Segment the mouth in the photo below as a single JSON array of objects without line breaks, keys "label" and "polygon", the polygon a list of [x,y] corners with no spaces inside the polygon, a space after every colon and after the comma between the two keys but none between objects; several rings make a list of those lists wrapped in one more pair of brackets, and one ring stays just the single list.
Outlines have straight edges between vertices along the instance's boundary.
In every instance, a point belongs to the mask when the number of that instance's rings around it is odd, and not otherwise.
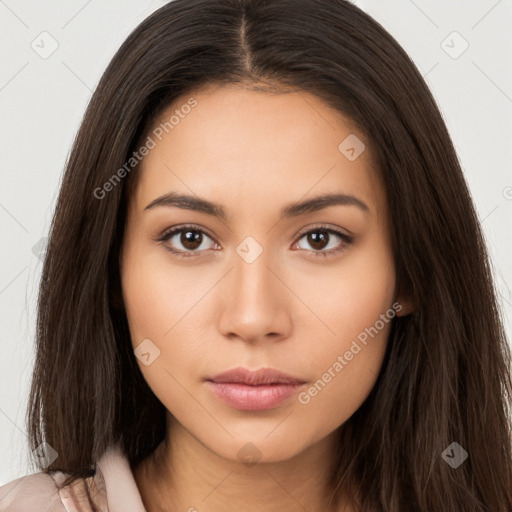
[{"label": "mouth", "polygon": [[218,398],[231,407],[241,410],[251,411],[272,409],[278,407],[287,399],[294,395],[307,381],[300,379],[271,368],[264,368],[254,371],[239,367],[217,375],[206,380],[210,388]]}]

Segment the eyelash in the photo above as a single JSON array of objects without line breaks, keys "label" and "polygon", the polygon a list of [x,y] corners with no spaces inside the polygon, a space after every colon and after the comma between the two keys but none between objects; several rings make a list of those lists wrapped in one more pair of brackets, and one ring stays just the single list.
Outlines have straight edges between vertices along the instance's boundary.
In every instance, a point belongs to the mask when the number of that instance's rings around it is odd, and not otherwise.
[{"label": "eyelash", "polygon": [[[198,253],[202,251],[184,251],[172,249],[169,245],[164,243],[168,241],[176,234],[189,230],[201,233],[209,238],[213,240],[205,231],[194,225],[182,225],[167,230],[158,238],[154,241],[161,243],[164,247],[167,250],[177,257],[186,258],[192,258],[197,256],[193,253]],[[327,251],[317,251],[311,250],[314,257],[328,257],[335,256],[345,250],[353,241],[353,238],[339,231],[324,225],[319,225],[300,234],[297,242],[301,240],[305,235],[319,231],[323,231],[337,236],[342,239],[342,242],[338,248]]]}]

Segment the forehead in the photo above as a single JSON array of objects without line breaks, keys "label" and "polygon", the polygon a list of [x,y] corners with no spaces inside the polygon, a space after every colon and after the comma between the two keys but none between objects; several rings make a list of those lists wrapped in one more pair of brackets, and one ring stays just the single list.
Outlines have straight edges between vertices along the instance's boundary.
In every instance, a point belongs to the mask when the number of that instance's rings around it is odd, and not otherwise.
[{"label": "forehead", "polygon": [[173,191],[201,196],[225,205],[227,211],[249,209],[253,207],[270,208],[270,203],[278,207],[295,200],[335,192],[363,197],[376,217],[384,214],[385,204],[382,188],[373,164],[369,142],[350,119],[330,107],[317,97],[302,90],[279,94],[251,90],[238,86],[225,86],[209,86],[178,98],[157,117],[148,135],[153,141],[153,147],[143,159],[135,197],[137,210],[141,211],[157,196]]}]

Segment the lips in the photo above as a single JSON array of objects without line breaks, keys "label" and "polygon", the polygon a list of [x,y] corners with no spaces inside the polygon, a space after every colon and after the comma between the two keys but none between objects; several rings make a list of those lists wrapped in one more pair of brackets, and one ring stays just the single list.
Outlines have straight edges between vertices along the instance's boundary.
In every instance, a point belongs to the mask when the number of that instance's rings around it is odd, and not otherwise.
[{"label": "lips", "polygon": [[274,369],[266,368],[254,371],[239,367],[207,379],[207,385],[216,396],[222,401],[233,408],[246,411],[260,411],[277,408],[284,402],[292,397],[305,384],[303,380],[296,378]]},{"label": "lips", "polygon": [[218,383],[233,383],[244,384],[253,386],[277,384],[303,384],[305,381],[291,376],[277,370],[270,368],[263,368],[256,371],[252,371],[242,367],[238,367],[227,371],[206,380]]}]

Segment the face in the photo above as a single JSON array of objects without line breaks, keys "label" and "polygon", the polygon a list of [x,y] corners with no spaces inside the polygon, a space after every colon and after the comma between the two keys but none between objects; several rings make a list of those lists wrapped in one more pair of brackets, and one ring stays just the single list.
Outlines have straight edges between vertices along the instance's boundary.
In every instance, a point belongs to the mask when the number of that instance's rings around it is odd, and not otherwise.
[{"label": "face", "polygon": [[[373,387],[381,367],[392,319],[403,306],[396,307],[395,279],[385,195],[370,156],[369,143],[345,117],[308,93],[273,94],[232,86],[206,88],[176,101],[156,122],[146,143],[149,149],[139,170],[138,182],[131,199],[120,259],[123,295],[136,359],[148,384],[175,421],[210,450],[227,459],[238,461],[245,450],[255,451],[262,462],[288,459],[328,437],[358,409]],[[294,378],[293,382],[277,384],[275,377],[260,386],[209,381],[223,372],[241,367],[251,371],[269,367]],[[315,201],[325,195],[339,195],[333,200]],[[176,199],[188,195],[192,200]]]}]

